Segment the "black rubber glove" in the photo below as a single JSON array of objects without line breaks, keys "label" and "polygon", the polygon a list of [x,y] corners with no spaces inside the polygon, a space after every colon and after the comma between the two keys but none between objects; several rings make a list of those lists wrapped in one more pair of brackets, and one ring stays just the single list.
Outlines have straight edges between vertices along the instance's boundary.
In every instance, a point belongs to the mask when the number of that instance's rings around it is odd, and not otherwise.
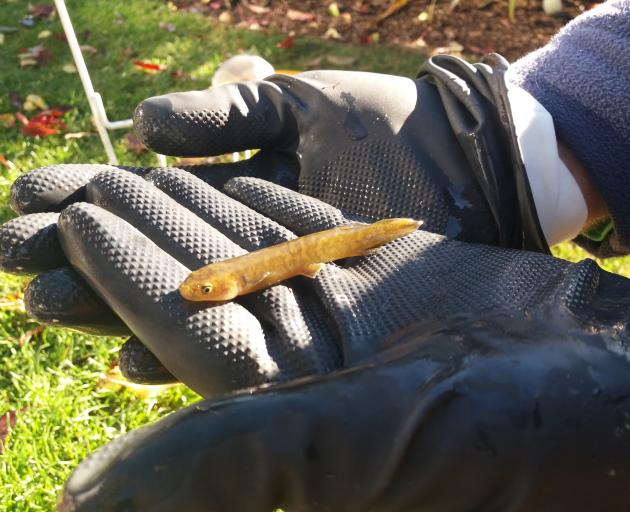
[{"label": "black rubber glove", "polygon": [[[490,55],[483,64],[472,65],[451,56],[437,56],[423,64],[417,80],[371,73],[335,71],[313,71],[294,76],[274,75],[264,81],[230,84],[204,91],[168,94],[146,100],[137,107],[133,123],[142,142],[161,154],[185,156],[203,156],[254,148],[263,149],[252,162],[250,172],[324,201],[346,211],[376,219],[405,216],[424,219],[424,229],[458,239],[508,247],[547,251],[547,246],[539,226],[516,141],[504,79],[507,62],[499,55]],[[234,175],[235,170],[229,169],[225,176]]]},{"label": "black rubber glove", "polygon": [[[460,59],[441,56],[424,64],[418,80],[376,74],[329,71],[307,73],[297,77],[276,76],[260,83],[229,85],[202,92],[169,95],[144,101],[136,112],[136,127],[141,137],[151,146],[164,153],[187,155],[212,154],[252,147],[264,148],[252,160],[227,165],[202,166],[189,170],[207,182],[221,187],[231,176],[257,176],[289,186],[343,208],[349,216],[372,220],[395,215],[422,218],[426,230],[465,240],[546,251],[516,145],[503,78],[506,62],[496,55],[473,67]],[[103,334],[124,334],[128,329],[89,292],[89,287],[65,269],[34,282],[27,298],[30,313],[36,318]],[[73,202],[85,199],[85,186],[99,171],[113,168],[105,165],[68,165],[39,169],[17,180],[12,190],[12,206],[22,214],[56,211]],[[32,273],[60,266],[65,261],[54,236],[40,236],[39,231],[56,231],[54,214],[22,219],[0,229],[0,265],[7,271]],[[121,351],[121,367],[126,376],[140,382],[164,382],[174,379],[134,338]],[[51,304],[36,297],[42,287],[58,290]],[[148,169],[133,169],[142,176]]]},{"label": "black rubber glove", "polygon": [[[312,289],[334,322],[335,340],[352,369],[301,382],[247,393],[220,401],[201,402],[151,426],[116,439],[80,465],[65,486],[60,511],[156,511],[271,512],[279,507],[288,512],[410,512],[420,510],[459,511],[482,510],[536,512],[541,510],[616,511],[630,508],[630,280],[600,270],[593,262],[571,264],[545,255],[462,243],[420,231],[383,247],[376,254],[340,265],[327,265],[315,281],[301,281],[299,289]],[[167,281],[156,265],[156,249],[140,240],[123,221],[93,205],[79,204],[62,212],[59,231],[72,261],[107,298],[114,279],[133,281],[143,267],[156,283]],[[258,179],[238,178],[227,183],[226,191],[300,234],[337,224],[343,219],[338,209]],[[185,197],[198,197],[184,190],[195,179],[178,176],[175,188]],[[107,273],[102,254],[128,255],[107,260],[122,273]],[[135,247],[142,247],[144,265],[131,265]],[[153,183],[172,182],[170,174],[158,170]],[[149,278],[136,280],[150,290]]]},{"label": "black rubber glove", "polygon": [[[39,256],[43,245],[54,262],[55,237],[59,231],[67,258],[115,313],[101,314],[105,309],[84,284],[70,270],[62,269],[39,275],[28,288],[24,299],[30,314],[39,319],[54,319],[64,325],[82,326],[87,318],[98,319],[100,329],[106,319],[113,319],[114,330],[125,324],[173,375],[207,397],[263,383],[285,381],[355,365],[380,351],[389,336],[414,321],[432,322],[456,313],[501,308],[528,307],[539,302],[544,291],[560,284],[573,267],[540,254],[524,252],[504,252],[482,245],[444,244],[445,238],[423,232],[390,245],[346,272],[330,264],[312,284],[305,277],[223,305],[188,303],[176,291],[190,269],[315,230],[330,228],[348,221],[349,216],[321,201],[256,178],[236,178],[226,184],[226,191],[274,218],[284,211],[281,225],[230,198],[189,173],[179,170],[154,170],[146,175],[147,181],[130,171],[110,169],[98,173],[86,186],[86,198],[94,204],[80,203],[65,209],[56,227],[46,215],[20,217],[3,226],[0,236],[25,265],[32,248]],[[24,226],[37,226],[35,220],[42,220],[42,227],[19,244],[10,233],[26,233]]]}]

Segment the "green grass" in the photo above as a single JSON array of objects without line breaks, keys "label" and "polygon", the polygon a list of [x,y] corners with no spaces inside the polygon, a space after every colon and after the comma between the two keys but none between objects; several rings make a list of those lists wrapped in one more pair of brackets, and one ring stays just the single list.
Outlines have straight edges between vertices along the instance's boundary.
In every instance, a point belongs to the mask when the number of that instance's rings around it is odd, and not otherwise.
[{"label": "green grass", "polygon": [[[19,302],[25,279],[1,274],[0,285],[0,414],[18,410],[17,420],[4,444],[4,452],[0,457],[0,509],[6,511],[52,510],[62,483],[82,458],[117,435],[145,424],[197,399],[195,394],[179,385],[148,396],[125,387],[103,385],[103,378],[116,358],[121,339],[88,336],[48,327],[42,330],[26,316]],[[68,6],[81,42],[98,48],[96,55],[85,55],[96,89],[102,93],[111,120],[128,118],[136,104],[145,97],[169,91],[206,88],[217,65],[228,56],[243,50],[261,55],[281,69],[305,69],[312,60],[327,55],[355,57],[352,68],[413,76],[420,62],[416,54],[379,46],[353,47],[312,39],[297,39],[292,49],[278,49],[276,45],[283,37],[213,25],[198,15],[171,11],[162,0],[68,0]],[[53,38],[38,40],[40,30],[62,31],[56,18],[8,35],[0,49],[0,113],[13,112],[7,91],[41,95],[49,105],[69,105],[73,107],[66,117],[70,132],[92,131],[89,110],[76,74],[65,74],[61,68],[72,59],[64,42]],[[0,167],[0,223],[14,216],[7,203],[9,186],[20,173],[44,165],[63,162],[106,162],[103,151],[97,136],[67,141],[61,135],[41,139],[25,138],[18,128],[0,130],[0,153],[17,166],[13,171]],[[51,49],[55,58],[44,68],[19,68],[17,56],[18,49],[43,44]],[[27,10],[27,1],[4,1],[0,6],[0,24],[16,26]],[[122,164],[153,164],[152,154],[136,155],[126,150],[120,131],[113,138]],[[165,73],[148,75],[131,66],[132,59],[152,60],[169,66]],[[630,258],[603,262],[605,268],[630,276]],[[556,254],[576,261],[586,255],[567,243]],[[159,22],[173,23],[177,29],[172,34],[158,28]],[[184,78],[170,74],[178,69],[185,72]]]}]

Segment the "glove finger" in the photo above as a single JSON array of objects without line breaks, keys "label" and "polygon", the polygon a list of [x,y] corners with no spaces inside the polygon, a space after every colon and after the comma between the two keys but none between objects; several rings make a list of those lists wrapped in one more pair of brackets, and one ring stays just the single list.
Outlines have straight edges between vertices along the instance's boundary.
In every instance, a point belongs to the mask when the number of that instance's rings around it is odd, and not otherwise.
[{"label": "glove finger", "polygon": [[37,213],[14,218],[0,226],[0,270],[16,274],[32,274],[56,268],[68,263],[57,238],[57,213]]},{"label": "glove finger", "polygon": [[11,206],[17,213],[24,214],[51,211],[60,211],[69,204],[85,200],[85,186],[95,175],[104,170],[111,169],[122,169],[142,174],[145,170],[141,168],[126,167],[101,164],[62,164],[39,168],[17,178],[11,188]]},{"label": "glove finger", "polygon": [[138,105],[134,114],[134,129],[143,143],[158,153],[177,156],[208,156],[249,149],[270,147],[275,143],[283,130],[290,124],[295,125],[291,118],[286,118],[288,109],[282,108],[282,92],[277,85],[264,81],[227,84],[200,91],[172,93],[147,99]]},{"label": "glove finger", "polygon": [[178,382],[177,378],[173,376],[152,352],[136,337],[132,336],[123,344],[119,352],[119,367],[123,376],[132,382],[139,384],[150,385],[158,385]]},{"label": "glove finger", "polygon": [[250,177],[236,177],[227,182],[224,188],[226,193],[268,217],[285,226],[300,235],[331,228],[351,222],[371,222],[368,218],[344,212],[320,200],[300,193],[270,182]]},{"label": "glove finger", "polygon": [[118,438],[80,464],[65,485],[59,511],[174,510],[228,512],[236,511],[263,512],[279,509],[312,512],[328,510],[343,512],[433,510],[567,510],[583,512],[594,510],[625,510],[630,502],[627,473],[630,469],[629,446],[623,432],[623,410],[630,386],[628,359],[607,347],[615,335],[586,333],[574,324],[554,327],[544,318],[534,325],[529,317],[506,317],[497,325],[477,319],[459,326],[444,324],[440,332],[428,334],[421,328],[406,331],[407,343],[366,366],[326,378],[268,389],[219,401],[205,401],[178,412],[150,426]]},{"label": "glove finger", "polygon": [[58,269],[43,273],[34,278],[27,287],[24,294],[24,300],[26,311],[31,317],[40,322],[53,324],[92,334],[115,336],[130,335],[129,329],[111,309],[101,300],[84,280],[73,270],[67,267],[63,267]]},{"label": "glove finger", "polygon": [[[244,254],[246,248],[259,248],[265,244],[276,243],[294,236],[291,232],[222,194],[193,176],[183,171],[158,169],[147,177],[183,201],[182,205],[150,183],[132,174],[113,170],[100,173],[88,186],[88,196],[92,201],[133,225],[164,251],[189,268],[198,268],[208,263]],[[238,298],[237,302],[264,320],[265,336],[269,353],[277,364],[284,378],[295,378],[316,373],[323,373],[339,366],[339,353],[331,342],[333,337],[329,327],[323,322],[324,312],[315,297],[306,297],[307,305],[298,303],[293,289],[282,284],[259,293]]]},{"label": "glove finger", "polygon": [[222,163],[206,165],[184,166],[180,167],[215,188],[222,189],[226,182],[233,177],[240,176],[256,177],[278,183],[289,188],[297,188],[299,165],[295,155],[282,153],[271,150],[263,150],[258,152],[251,158],[232,163]]},{"label": "glove finger", "polygon": [[222,234],[246,250],[251,251],[286,241],[295,238],[295,234],[285,227],[262,215],[240,202],[226,195],[190,173],[175,169],[156,169],[145,177],[152,184],[189,211],[193,213]]},{"label": "glove finger", "polygon": [[178,287],[191,271],[160,248],[131,225],[103,209],[87,203],[77,203],[66,208],[60,216],[58,224],[62,246],[71,263],[132,331],[151,350],[173,375],[204,396],[211,396],[277,379],[277,367],[269,355],[260,322],[243,307],[233,302],[209,305],[185,301],[178,292]]}]

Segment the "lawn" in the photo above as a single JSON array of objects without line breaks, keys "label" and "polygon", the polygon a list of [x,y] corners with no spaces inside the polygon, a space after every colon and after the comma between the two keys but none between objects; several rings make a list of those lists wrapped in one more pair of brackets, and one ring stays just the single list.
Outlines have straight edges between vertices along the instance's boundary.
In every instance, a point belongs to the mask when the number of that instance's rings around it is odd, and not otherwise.
[{"label": "lawn", "polygon": [[[8,423],[13,423],[0,456],[1,509],[7,511],[52,510],[60,487],[70,472],[87,454],[118,435],[152,421],[199,398],[181,385],[151,390],[126,386],[107,375],[116,359],[121,339],[88,336],[50,327],[42,328],[26,317],[21,302],[21,292],[27,280],[2,274],[0,285],[0,414],[5,414],[0,425],[0,437]],[[206,88],[217,65],[227,57],[241,51],[257,53],[281,69],[306,69],[313,60],[327,56],[338,56],[336,68],[345,56],[353,56],[352,68],[413,76],[419,64],[419,55],[379,45],[352,47],[316,39],[298,38],[290,49],[275,46],[286,37],[216,25],[197,15],[179,12],[161,0],[72,0],[67,2],[82,44],[90,45],[86,58],[97,90],[102,92],[110,119],[128,118],[135,105],[145,97],[174,90]],[[63,40],[55,36],[62,31],[56,17],[39,21],[31,28],[19,25],[28,8],[27,1],[5,0],[0,6],[0,24],[19,27],[18,32],[6,33],[0,49],[0,114],[14,111],[12,90],[25,99],[28,94],[40,95],[50,106],[70,106],[65,118],[69,132],[93,132],[89,111],[77,75],[63,71],[72,58]],[[24,137],[19,127],[7,128],[0,126],[0,152],[10,163],[0,167],[0,222],[14,216],[7,204],[8,187],[19,174],[44,165],[63,162],[106,162],[100,142],[94,134],[78,139],[66,139],[62,134],[43,138]],[[47,64],[33,67],[19,67],[18,51],[40,44],[53,53]],[[115,148],[124,164],[153,164],[151,153],[137,154],[126,148],[124,131],[114,135]],[[630,276],[630,258],[602,262],[605,268]],[[135,59],[160,64],[167,68],[159,74],[149,74],[132,65]],[[586,256],[572,245],[562,245],[556,254],[576,261]],[[40,39],[42,31],[50,31],[53,35]]]}]

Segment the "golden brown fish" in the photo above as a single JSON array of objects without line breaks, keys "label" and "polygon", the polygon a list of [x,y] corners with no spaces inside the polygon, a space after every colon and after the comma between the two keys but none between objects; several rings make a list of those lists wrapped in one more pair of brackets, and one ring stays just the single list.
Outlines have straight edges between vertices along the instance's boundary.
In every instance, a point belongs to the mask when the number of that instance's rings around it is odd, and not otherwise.
[{"label": "golden brown fish", "polygon": [[263,289],[295,276],[302,275],[313,278],[317,275],[323,263],[349,257],[368,254],[378,247],[413,232],[421,225],[421,221],[405,218],[393,218],[379,221],[372,224],[362,224],[356,223],[314,233],[230,259],[207,265],[191,273],[178,289],[183,298],[193,301],[222,301]]}]

